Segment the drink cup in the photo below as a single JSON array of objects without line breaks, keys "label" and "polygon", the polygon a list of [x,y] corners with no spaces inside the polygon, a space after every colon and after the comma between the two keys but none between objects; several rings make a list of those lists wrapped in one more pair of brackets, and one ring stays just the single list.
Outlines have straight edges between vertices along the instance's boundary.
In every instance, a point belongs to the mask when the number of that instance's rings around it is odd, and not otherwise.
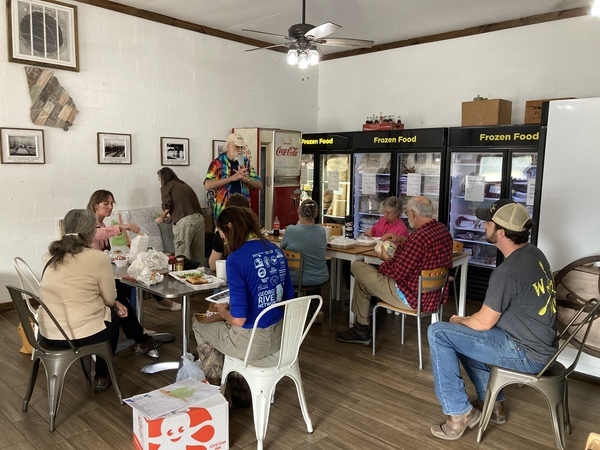
[{"label": "drink cup", "polygon": [[332,227],[328,226],[323,227],[325,228],[326,238],[326,242],[329,242],[331,234],[331,228]]},{"label": "drink cup", "polygon": [[227,281],[226,266],[226,261],[224,260],[217,260],[216,263],[216,277],[224,280]]}]

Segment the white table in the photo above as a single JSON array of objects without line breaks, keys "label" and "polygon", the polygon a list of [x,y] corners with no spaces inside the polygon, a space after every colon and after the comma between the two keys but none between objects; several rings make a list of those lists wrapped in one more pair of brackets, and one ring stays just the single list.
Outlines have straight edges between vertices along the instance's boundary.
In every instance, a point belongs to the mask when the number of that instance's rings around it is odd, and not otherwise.
[{"label": "white table", "polygon": [[[458,315],[465,316],[466,298],[467,277],[468,265],[468,253],[458,253],[453,255],[452,264],[453,268],[460,266],[460,282]],[[363,253],[364,261],[369,264],[380,265],[382,261],[374,250]]]}]

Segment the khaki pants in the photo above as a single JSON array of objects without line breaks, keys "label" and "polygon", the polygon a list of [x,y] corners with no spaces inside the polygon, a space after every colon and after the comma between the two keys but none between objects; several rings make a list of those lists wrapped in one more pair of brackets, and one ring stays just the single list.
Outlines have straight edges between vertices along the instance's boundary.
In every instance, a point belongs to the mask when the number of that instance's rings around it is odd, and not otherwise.
[{"label": "khaki pants", "polygon": [[382,274],[374,267],[361,261],[357,261],[352,264],[351,269],[352,274],[355,278],[355,282],[352,303],[352,311],[356,316],[357,323],[364,325],[369,325],[369,309],[371,297],[374,296],[385,302],[402,309],[410,311],[414,311],[401,300],[398,294],[396,285],[393,279]]},{"label": "khaki pants", "polygon": [[205,266],[205,229],[204,218],[200,213],[196,213],[184,217],[174,224],[173,229],[175,252],[177,256],[182,255],[191,260],[199,263]]}]

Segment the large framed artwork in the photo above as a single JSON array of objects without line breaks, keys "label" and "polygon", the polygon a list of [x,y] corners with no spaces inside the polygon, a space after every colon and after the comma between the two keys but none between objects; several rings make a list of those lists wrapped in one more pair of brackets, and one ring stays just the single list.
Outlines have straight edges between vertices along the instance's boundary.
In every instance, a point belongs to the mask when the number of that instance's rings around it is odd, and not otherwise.
[{"label": "large framed artwork", "polygon": [[165,166],[190,166],[189,155],[189,139],[185,138],[161,137],[161,163]]},{"label": "large framed artwork", "polygon": [[24,64],[75,71],[79,71],[77,16],[77,6],[63,3],[52,0],[8,0],[7,8],[8,12],[9,61]]},{"label": "large framed artwork", "polygon": [[37,129],[0,128],[1,163],[6,164],[45,164],[44,138],[43,130]]},{"label": "large framed artwork", "polygon": [[120,134],[98,133],[98,164],[132,164],[131,143],[131,134]]}]

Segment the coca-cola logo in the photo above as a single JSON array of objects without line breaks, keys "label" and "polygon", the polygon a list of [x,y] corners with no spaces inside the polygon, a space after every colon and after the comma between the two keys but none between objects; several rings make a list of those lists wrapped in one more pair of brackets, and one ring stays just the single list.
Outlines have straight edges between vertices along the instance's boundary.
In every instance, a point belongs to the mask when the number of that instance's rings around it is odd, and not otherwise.
[{"label": "coca-cola logo", "polygon": [[276,149],[275,154],[275,155],[280,156],[297,156],[298,154],[298,147],[294,147],[284,148],[280,146]]}]

